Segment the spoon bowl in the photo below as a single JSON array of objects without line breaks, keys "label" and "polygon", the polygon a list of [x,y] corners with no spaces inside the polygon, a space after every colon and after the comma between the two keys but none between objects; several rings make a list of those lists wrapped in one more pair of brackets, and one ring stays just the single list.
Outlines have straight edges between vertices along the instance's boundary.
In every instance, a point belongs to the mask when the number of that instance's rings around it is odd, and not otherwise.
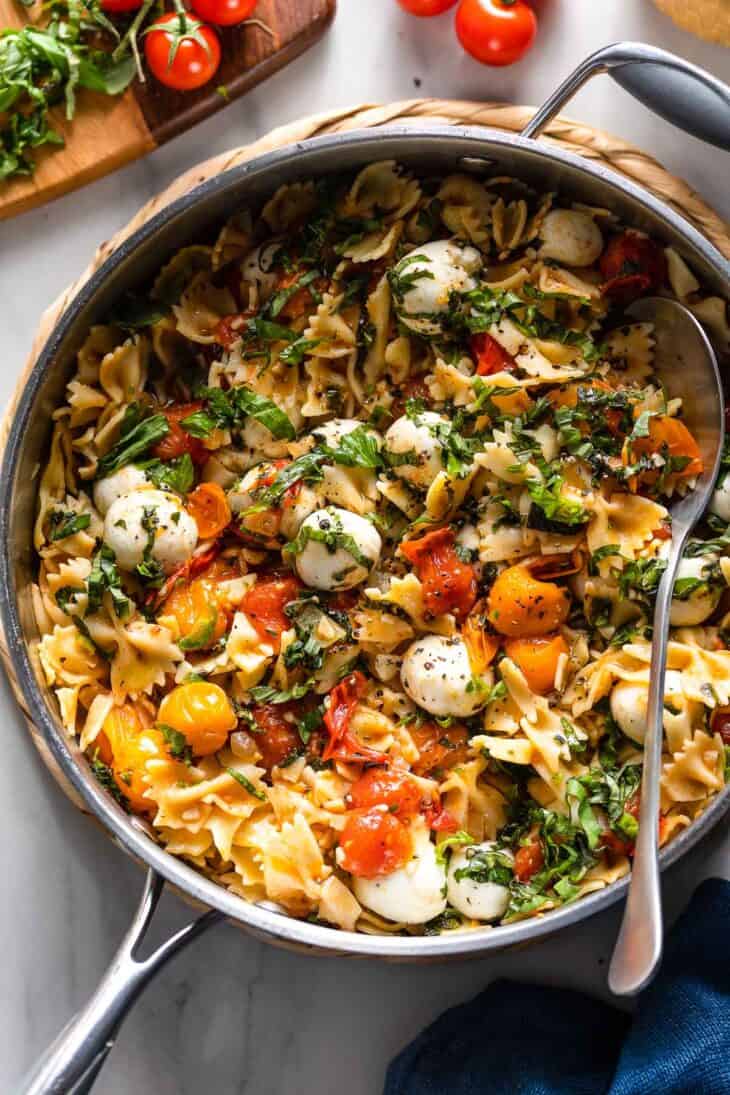
[{"label": "spoon bowl", "polygon": [[658,826],[666,662],[672,594],[677,570],[688,536],[708,506],[719,469],[725,434],[724,400],[716,355],[705,333],[689,310],[674,300],[656,297],[636,301],[626,312],[631,319],[653,324],[655,343],[654,371],[671,395],[682,399],[683,419],[698,444],[704,468],[693,489],[671,505],[672,536],[665,569],[656,596],[638,836],[624,917],[609,969],[609,986],[616,995],[635,995],[650,981],[662,957],[663,933],[658,855]]}]

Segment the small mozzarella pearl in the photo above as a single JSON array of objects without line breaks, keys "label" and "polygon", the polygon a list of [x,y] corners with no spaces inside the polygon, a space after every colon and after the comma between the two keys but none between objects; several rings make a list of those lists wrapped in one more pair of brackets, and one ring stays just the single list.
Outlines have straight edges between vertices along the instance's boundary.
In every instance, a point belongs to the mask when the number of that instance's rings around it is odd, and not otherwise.
[{"label": "small mozzarella pearl", "polygon": [[[696,590],[684,599],[673,598],[671,603],[670,622],[672,627],[687,627],[696,626],[704,622],[716,608],[721,596],[721,588],[713,586]],[[677,580],[689,578],[706,578],[708,567],[716,560],[715,556],[706,555],[681,559],[677,573]]]},{"label": "small mozzarella pearl", "polygon": [[[381,537],[371,522],[358,515],[337,507],[316,510],[302,522],[300,534],[308,529],[331,536],[331,543],[313,539],[307,541],[302,551],[296,555],[295,564],[300,577],[309,587],[327,591],[349,589],[364,581],[372,568],[379,561],[382,544]],[[369,566],[365,565],[354,556],[348,548],[344,538],[352,538],[360,555],[367,559]]]},{"label": "small mozzarella pearl", "polygon": [[142,469],[130,463],[109,476],[98,480],[94,485],[93,494],[96,507],[101,515],[105,516],[113,503],[119,498],[134,491],[152,488],[153,485]]},{"label": "small mozzarella pearl", "polygon": [[393,470],[397,476],[417,487],[427,488],[443,468],[442,446],[434,433],[434,428],[447,422],[444,417],[433,412],[426,411],[413,418],[403,416],[395,421],[386,432],[384,441],[385,451],[396,455],[411,454],[413,462],[395,466]]},{"label": "small mozzarella pearl", "polygon": [[587,267],[594,263],[603,250],[603,237],[593,218],[584,213],[572,210],[556,209],[547,214],[540,228],[540,236],[543,242],[540,254],[568,266]]},{"label": "small mozzarella pearl", "polygon": [[[151,540],[150,555],[169,574],[191,557],[198,540],[197,526],[193,518],[183,507],[179,499],[174,495],[157,490],[142,490],[123,495],[111,505],[104,522],[104,540],[114,552],[118,564],[123,570],[132,571],[142,563]],[[152,531],[144,527],[149,515],[152,519]]]},{"label": "small mozzarella pearl", "polygon": [[422,924],[441,914],[446,906],[444,869],[437,862],[435,845],[431,842],[428,831],[422,823],[414,822],[412,826],[413,844],[413,857],[405,866],[381,878],[368,879],[353,877],[353,889],[356,897],[361,904],[381,916],[393,921],[411,924]]},{"label": "small mozzarella pearl", "polygon": [[414,641],[404,655],[401,672],[402,684],[409,697],[418,705],[437,717],[469,717],[485,705],[488,685],[485,677],[485,688],[472,687],[473,674],[466,646],[461,638],[457,636],[451,638],[435,635],[428,635]]},{"label": "small mozzarella pearl", "polygon": [[722,520],[730,523],[730,472],[716,487],[712,496],[709,507],[711,512],[718,516]]},{"label": "small mozzarella pearl", "polygon": [[[456,872],[468,867],[471,857],[475,851],[489,851],[495,847],[494,841],[468,847],[453,850],[449,864],[447,880],[447,897],[449,904],[464,915],[473,919],[488,921],[497,920],[503,916],[509,903],[509,891],[507,887],[493,882],[479,882],[467,878],[455,879]],[[513,857],[508,851],[501,850],[500,855],[512,861]]]},{"label": "small mozzarella pearl", "polygon": [[476,283],[472,275],[480,269],[482,262],[481,254],[473,247],[463,247],[451,241],[440,240],[427,243],[415,249],[402,258],[395,268],[395,275],[407,278],[410,286],[399,299],[396,294],[395,307],[401,321],[414,331],[424,334],[437,334],[440,329],[442,316],[448,311],[450,293],[455,292],[465,292],[475,288]]}]

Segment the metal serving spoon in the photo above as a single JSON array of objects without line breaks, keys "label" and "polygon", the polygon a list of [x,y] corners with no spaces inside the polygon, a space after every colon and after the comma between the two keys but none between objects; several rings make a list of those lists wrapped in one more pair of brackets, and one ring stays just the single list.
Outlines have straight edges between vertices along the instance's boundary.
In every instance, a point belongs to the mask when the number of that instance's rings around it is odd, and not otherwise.
[{"label": "metal serving spoon", "polygon": [[651,666],[638,835],[624,916],[609,970],[608,983],[615,995],[634,995],[651,980],[662,956],[663,934],[658,853],[658,828],[665,678],[671,598],[677,570],[687,538],[709,503],[717,473],[724,440],[724,403],[717,361],[712,346],[697,320],[686,308],[673,300],[658,298],[641,299],[626,310],[631,319],[653,324],[656,343],[655,371],[672,395],[682,397],[684,420],[699,445],[704,467],[694,490],[671,506],[672,538],[666,568],[657,591],[654,615]]}]

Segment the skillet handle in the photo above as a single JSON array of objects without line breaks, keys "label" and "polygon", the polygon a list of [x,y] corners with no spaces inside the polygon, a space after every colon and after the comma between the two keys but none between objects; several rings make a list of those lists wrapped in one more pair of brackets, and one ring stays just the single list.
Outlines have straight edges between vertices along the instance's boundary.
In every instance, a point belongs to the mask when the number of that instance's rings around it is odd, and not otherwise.
[{"label": "skillet handle", "polygon": [[730,87],[700,68],[671,53],[643,43],[624,42],[605,47],[584,60],[538,110],[521,135],[525,137],[537,137],[581,87],[595,75],[607,73],[622,87],[654,112],[686,132],[730,152]]},{"label": "skillet handle", "polygon": [[164,879],[149,869],[141,900],[132,922],[100,984],[84,1008],[72,1018],[17,1088],[18,1095],[84,1095],[91,1090],[130,1008],[156,973],[167,961],[209,927],[224,918],[213,910],[186,926],[166,941],[147,958],[141,961],[136,956],[153,916],[164,886]]}]

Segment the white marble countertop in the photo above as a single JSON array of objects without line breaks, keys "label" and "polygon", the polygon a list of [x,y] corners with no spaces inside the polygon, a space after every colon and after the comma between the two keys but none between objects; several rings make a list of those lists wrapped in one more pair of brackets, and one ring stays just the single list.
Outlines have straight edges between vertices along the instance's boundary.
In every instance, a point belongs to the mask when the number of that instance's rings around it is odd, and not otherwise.
[{"label": "white marble countertop", "polygon": [[[543,980],[605,993],[605,961],[617,929],[618,913],[614,911],[536,949],[457,964],[417,967],[296,956],[256,943],[229,926],[216,928],[165,969],[132,1013],[97,1085],[100,1095],[275,1095],[346,1090],[349,1095],[377,1095],[391,1055],[445,1008],[469,998],[496,977]],[[250,95],[142,161],[75,194],[0,227],[0,401],[9,397],[43,308],[83,269],[95,248],[183,169],[303,114],[346,104],[426,96],[538,102],[586,53],[620,38],[646,41],[678,52],[726,79],[730,78],[730,51],[699,42],[678,31],[645,0],[539,0],[541,37],[525,62],[506,70],[486,70],[461,53],[446,17],[423,22],[409,18],[390,0],[341,0],[337,21],[324,42]],[[5,842],[4,900],[0,904],[0,931],[5,941],[0,996],[0,1090],[11,1092],[27,1066],[91,992],[126,927],[142,886],[142,873],[63,797],[40,763],[3,678],[0,685],[5,747],[0,773],[0,816]],[[681,134],[650,114],[604,78],[582,91],[569,113],[637,143],[690,182],[729,219],[728,156]],[[685,865],[672,871],[665,888],[670,916],[681,907],[699,878],[714,873],[730,876],[730,841],[716,833]],[[182,924],[188,912],[169,896],[158,917],[162,930]]]}]

